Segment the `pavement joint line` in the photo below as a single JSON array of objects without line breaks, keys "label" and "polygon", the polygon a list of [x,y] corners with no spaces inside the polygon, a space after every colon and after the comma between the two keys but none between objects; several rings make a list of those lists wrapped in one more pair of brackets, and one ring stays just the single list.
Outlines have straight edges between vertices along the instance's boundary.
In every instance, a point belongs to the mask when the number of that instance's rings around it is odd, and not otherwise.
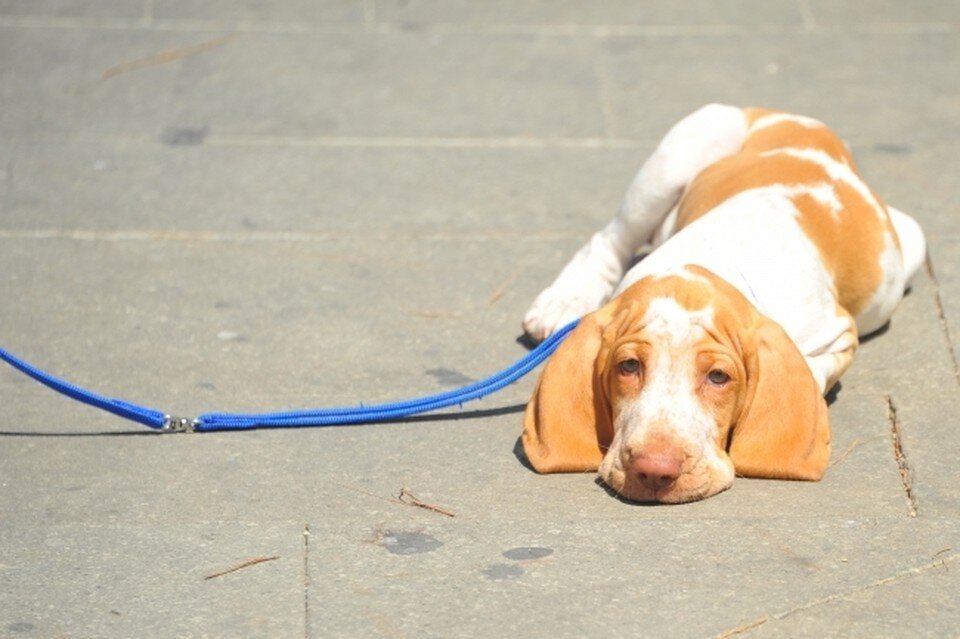
[{"label": "pavement joint line", "polygon": [[902,437],[902,428],[897,413],[897,409],[892,396],[888,394],[885,398],[894,454],[894,458],[898,468],[908,508],[908,517],[913,518],[917,517],[918,511],[916,498],[913,492],[912,472],[903,448]]},{"label": "pavement joint line", "polygon": [[366,15],[359,21],[335,23],[309,23],[245,19],[229,22],[210,20],[158,18],[152,11],[138,18],[129,19],[109,17],[74,18],[34,15],[18,16],[0,15],[0,28],[99,30],[144,30],[158,32],[225,32],[252,34],[269,34],[418,35],[422,34],[494,36],[499,35],[525,35],[543,37],[591,37],[599,39],[622,37],[699,37],[709,36],[732,37],[764,35],[770,36],[796,34],[801,35],[922,35],[955,33],[960,31],[960,24],[951,22],[896,22],[852,25],[810,25],[806,16],[798,23],[785,25],[771,24],[752,25],[722,24],[678,25],[604,24],[587,25],[570,23],[564,24],[537,23],[525,24],[501,23],[471,24],[368,21]]},{"label": "pavement joint line", "polygon": [[618,139],[615,129],[616,116],[611,97],[610,87],[612,83],[605,67],[599,59],[594,62],[594,74],[597,79],[598,85],[597,95],[603,120],[603,127],[606,139],[613,140]]},{"label": "pavement joint line", "polygon": [[[559,149],[592,150],[651,149],[659,140],[652,138],[624,138],[606,135],[606,129],[603,136],[561,137],[531,136],[374,136],[293,136],[258,134],[245,135],[241,134],[212,135],[204,138],[202,145],[225,148],[262,148],[266,147],[289,148],[424,149],[461,149],[494,150]],[[140,68],[164,63],[153,60],[159,55],[178,55],[182,57],[193,54],[190,46],[182,49],[164,51],[154,56],[118,65],[107,70],[108,78],[120,72],[113,69],[134,65]],[[157,138],[137,135],[117,135],[114,140],[128,144],[153,144],[157,142]],[[192,48],[198,52],[226,43],[232,36],[204,42]],[[97,135],[80,134],[73,137],[74,140],[95,139],[103,142],[103,136]]]},{"label": "pavement joint line", "polygon": [[816,30],[817,25],[813,10],[810,4],[809,0],[799,0],[798,7],[802,17],[804,28],[808,33]]},{"label": "pavement joint line", "polygon": [[[295,136],[260,134],[226,134],[206,136],[199,146],[209,146],[222,148],[299,148],[336,149],[340,148],[363,149],[399,149],[508,150],[572,149],[577,150],[652,150],[660,141],[659,137],[624,138],[613,136],[554,137],[536,136],[437,136],[431,135],[383,136],[371,135],[337,136],[316,135],[312,136]],[[148,145],[156,144],[162,137],[126,134],[106,135],[77,132],[70,136],[70,141],[102,143],[106,141],[131,145],[139,144]],[[844,140],[853,147],[864,146],[875,141],[871,138],[863,138],[847,135]],[[11,153],[11,158],[16,157],[16,153]]]},{"label": "pavement joint line", "polygon": [[797,613],[806,611],[822,605],[848,600],[853,596],[914,576],[920,575],[940,567],[947,569],[947,565],[960,557],[960,552],[955,552],[945,557],[942,551],[934,555],[932,560],[919,566],[915,566],[903,569],[893,574],[867,584],[815,599],[778,613],[762,616],[715,635],[715,639],[723,639],[742,634],[761,626],[770,621],[779,621]]},{"label": "pavement joint line", "polygon": [[535,243],[582,239],[583,232],[572,231],[504,232],[476,232],[466,233],[459,231],[426,233],[417,231],[385,233],[371,233],[343,231],[331,232],[275,232],[185,231],[152,229],[136,230],[38,229],[0,229],[0,240],[24,241],[65,240],[84,242],[202,242],[247,243],[289,242],[294,243],[328,242],[342,240],[384,241],[391,242],[401,238],[429,242],[459,243],[488,242],[512,242]]},{"label": "pavement joint line", "polygon": [[206,52],[220,47],[230,42],[236,36],[232,34],[188,46],[167,49],[148,56],[135,59],[109,67],[101,75],[101,81],[105,81],[115,76],[169,63]]},{"label": "pavement joint line", "polygon": [[310,528],[309,523],[304,523],[303,536],[303,604],[304,626],[304,638],[309,639],[310,633],[310,604],[309,606],[310,595],[311,579],[309,567],[309,551]]},{"label": "pavement joint line", "polygon": [[364,22],[367,26],[375,25],[377,20],[375,0],[363,0],[362,2]]},{"label": "pavement joint line", "polygon": [[15,159],[12,154],[6,163],[5,163],[2,176],[2,183],[0,183],[0,190],[4,195],[8,194],[12,191],[14,178]]},{"label": "pavement joint line", "polygon": [[144,27],[148,27],[152,25],[154,21],[155,11],[155,0],[144,0],[144,7],[142,19],[142,24]]},{"label": "pavement joint line", "polygon": [[946,346],[951,360],[955,380],[960,386],[960,361],[958,361],[954,344],[942,299],[941,291],[941,287],[932,263],[932,257],[928,251],[925,262],[925,268],[934,286],[934,301],[937,312],[942,334],[946,342]]},{"label": "pavement joint line", "polygon": [[419,148],[470,149],[629,149],[648,147],[648,142],[637,139],[606,137],[447,137],[391,137],[359,136],[351,137],[329,136],[302,137],[263,135],[230,135],[226,136],[212,136],[204,141],[205,145],[228,147],[307,147],[330,148]]}]

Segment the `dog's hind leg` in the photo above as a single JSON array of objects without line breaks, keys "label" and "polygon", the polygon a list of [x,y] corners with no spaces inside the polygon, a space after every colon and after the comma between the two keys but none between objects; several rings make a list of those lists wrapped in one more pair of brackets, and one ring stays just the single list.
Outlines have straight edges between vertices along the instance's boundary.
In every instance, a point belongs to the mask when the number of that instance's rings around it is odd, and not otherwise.
[{"label": "dog's hind leg", "polygon": [[910,285],[911,280],[924,265],[927,255],[926,241],[922,229],[912,217],[892,207],[886,206],[890,220],[898,239],[899,250],[893,244],[893,238],[887,238],[884,250],[880,257],[880,266],[884,275],[870,300],[857,312],[856,321],[860,335],[867,335],[883,327],[889,320]]},{"label": "dog's hind leg", "polygon": [[818,331],[804,340],[800,347],[822,394],[829,392],[848,368],[859,345],[857,326],[853,318],[838,304],[835,317],[823,321]]},{"label": "dog's hind leg", "polygon": [[887,206],[891,221],[898,236],[904,265],[905,281],[908,283],[925,262],[927,254],[926,243],[923,232],[918,223],[910,216],[888,205]]},{"label": "dog's hind leg", "polygon": [[748,122],[743,109],[712,103],[701,108],[673,126],[638,172],[628,189],[618,213],[610,223],[596,234],[575,255],[552,284],[539,294],[524,318],[523,327],[527,334],[537,340],[542,340],[567,323],[597,309],[612,293],[637,251],[650,241],[679,201],[688,185],[698,173],[714,162],[739,150],[747,134]]}]

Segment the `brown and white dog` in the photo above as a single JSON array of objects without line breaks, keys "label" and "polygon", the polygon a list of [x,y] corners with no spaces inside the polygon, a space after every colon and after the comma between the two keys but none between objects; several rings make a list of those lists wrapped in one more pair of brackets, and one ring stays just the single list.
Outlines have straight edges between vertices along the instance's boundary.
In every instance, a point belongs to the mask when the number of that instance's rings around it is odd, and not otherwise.
[{"label": "brown and white dog", "polygon": [[[600,479],[627,499],[642,501],[683,502],[709,497],[729,487],[735,476],[814,480],[822,477],[830,456],[830,430],[825,395],[848,367],[861,336],[883,327],[927,254],[923,232],[912,218],[885,205],[860,179],[847,146],[821,123],[810,118],[758,109],[709,104],[672,127],[632,182],[617,216],[579,251],[551,285],[538,296],[524,319],[524,330],[535,339],[543,339],[568,322],[586,315],[547,363],[526,412],[522,441],[526,457],[539,473],[599,470]],[[654,251],[631,267],[638,250],[652,245]]]}]

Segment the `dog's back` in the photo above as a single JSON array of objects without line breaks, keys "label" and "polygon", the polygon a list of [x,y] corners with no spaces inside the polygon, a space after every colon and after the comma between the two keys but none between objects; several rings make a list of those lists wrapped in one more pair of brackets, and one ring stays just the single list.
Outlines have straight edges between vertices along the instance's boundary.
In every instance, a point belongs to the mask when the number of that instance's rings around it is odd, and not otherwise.
[{"label": "dog's back", "polygon": [[796,221],[817,248],[835,286],[838,303],[856,318],[884,311],[878,309],[895,289],[898,298],[908,277],[901,254],[898,236],[885,205],[861,179],[846,145],[824,125],[812,119],[750,108],[746,113],[751,126],[741,151],[718,161],[699,174],[691,184],[680,204],[676,229],[683,228],[731,198],[746,191],[760,189],[777,193],[790,200],[796,211]]},{"label": "dog's back", "polygon": [[[792,216],[815,247],[832,283],[838,304],[857,320],[861,333],[870,332],[886,321],[903,292],[904,286],[924,262],[925,248],[922,232],[912,219],[889,207],[862,181],[847,145],[825,125],[811,118],[758,109],[744,109],[748,125],[747,134],[740,150],[719,160],[700,172],[688,186],[680,202],[671,233],[675,234],[735,197],[750,194],[789,200],[788,207],[772,207],[770,215],[784,214]],[[756,220],[743,219],[743,225],[756,225]],[[751,207],[739,206],[746,213]]]}]

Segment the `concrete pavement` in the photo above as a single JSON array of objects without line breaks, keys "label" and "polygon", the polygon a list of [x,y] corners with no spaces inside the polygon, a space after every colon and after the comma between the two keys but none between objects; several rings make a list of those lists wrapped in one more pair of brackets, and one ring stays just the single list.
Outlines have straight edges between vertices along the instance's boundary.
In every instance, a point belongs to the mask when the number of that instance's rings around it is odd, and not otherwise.
[{"label": "concrete pavement", "polygon": [[[864,343],[833,404],[834,460],[825,480],[814,484],[738,479],[731,490],[705,502],[672,507],[634,506],[613,499],[588,475],[537,477],[513,453],[532,377],[450,418],[338,429],[162,436],[68,401],[4,366],[0,374],[0,637],[473,637],[956,636],[960,627],[960,481],[960,373],[960,165],[960,6],[950,2],[681,0],[676,2],[469,2],[465,0],[196,1],[192,0],[0,0],[0,344],[47,369],[102,392],[182,414],[370,403],[433,392],[484,376],[524,354],[515,340],[523,310],[581,242],[612,214],[638,165],[671,123],[707,101],[765,105],[817,116],[847,137],[869,182],[892,204],[915,215],[927,231],[931,260],[884,334]],[[399,502],[401,487],[444,513]]]}]

